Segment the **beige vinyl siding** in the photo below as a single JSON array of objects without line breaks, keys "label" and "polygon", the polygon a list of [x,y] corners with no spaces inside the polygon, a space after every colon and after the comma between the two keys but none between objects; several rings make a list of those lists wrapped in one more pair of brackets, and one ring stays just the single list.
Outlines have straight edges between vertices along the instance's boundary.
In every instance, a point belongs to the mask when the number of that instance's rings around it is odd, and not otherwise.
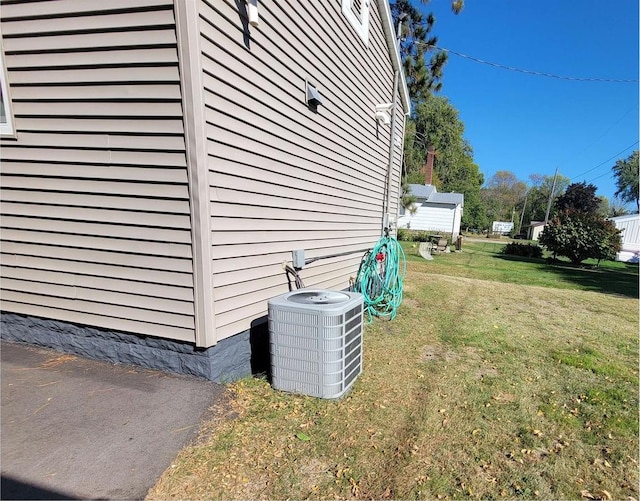
[{"label": "beige vinyl siding", "polygon": [[[300,272],[307,286],[344,290],[355,275],[363,252],[380,237],[389,153],[390,127],[377,124],[374,117],[375,106],[392,100],[393,68],[376,1],[371,1],[370,36],[366,46],[341,12],[341,2],[260,2],[260,27],[247,27],[234,1],[200,0],[202,65],[205,96],[210,180],[211,233],[217,337],[221,339],[249,328],[252,320],[266,314],[268,299],[289,290],[282,263],[291,260],[291,250],[304,248],[307,259],[348,252],[353,254],[316,261]],[[318,88],[323,100],[317,114],[307,108],[305,100],[305,78]],[[392,215],[396,212],[400,145],[392,181]],[[397,120],[397,135],[403,137],[402,109]]]},{"label": "beige vinyl siding", "polygon": [[59,0],[36,2],[2,2],[1,16],[3,44],[15,118],[16,138],[1,141],[2,179],[2,305],[4,310],[141,334],[194,342],[194,301],[190,209],[176,32],[172,0]]}]

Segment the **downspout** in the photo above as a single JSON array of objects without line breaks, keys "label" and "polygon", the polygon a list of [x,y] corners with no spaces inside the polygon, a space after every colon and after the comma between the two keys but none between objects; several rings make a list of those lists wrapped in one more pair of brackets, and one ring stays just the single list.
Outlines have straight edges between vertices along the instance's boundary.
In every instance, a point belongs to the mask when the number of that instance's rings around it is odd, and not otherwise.
[{"label": "downspout", "polygon": [[392,101],[393,104],[392,109],[389,151],[386,192],[383,217],[383,234],[388,235],[391,229],[390,220],[390,207],[391,185],[393,169],[395,145],[396,127],[397,104],[399,71],[394,72],[393,94]]},{"label": "downspout", "polygon": [[459,211],[459,206],[456,204],[454,208],[453,218],[452,225],[452,233],[451,231],[452,239],[452,244],[453,242],[455,233],[456,223],[457,218]]},{"label": "downspout", "polygon": [[[398,89],[401,67],[401,60],[399,52],[399,46],[403,21],[407,16],[406,12],[400,15],[395,33],[390,33],[392,40],[394,55],[396,58],[392,96],[392,110],[389,153],[387,175],[386,195],[383,206],[383,235],[388,236],[391,230],[390,205],[392,179],[395,149],[396,129],[397,104],[398,98]],[[383,2],[387,15],[391,18],[389,10],[389,4],[384,0]],[[403,148],[401,148],[400,163],[400,177],[402,174],[402,162]],[[396,222],[397,220],[398,210],[396,210]],[[404,122],[406,125],[406,117],[403,117]]]},{"label": "downspout", "polygon": [[[400,203],[400,198],[402,186],[402,179],[404,160],[404,142],[403,142],[400,149],[399,168],[399,181],[398,194],[398,203],[396,207],[395,215],[396,227],[396,233],[397,231],[397,222],[399,217]],[[406,115],[402,115],[402,130],[406,132]]]}]

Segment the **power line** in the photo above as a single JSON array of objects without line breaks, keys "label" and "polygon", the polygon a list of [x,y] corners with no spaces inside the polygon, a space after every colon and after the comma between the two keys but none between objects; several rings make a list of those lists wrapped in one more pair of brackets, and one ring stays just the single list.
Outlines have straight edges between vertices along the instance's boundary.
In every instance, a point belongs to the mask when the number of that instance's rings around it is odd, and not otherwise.
[{"label": "power line", "polygon": [[603,133],[599,137],[592,141],[581,151],[577,154],[581,154],[588,150],[591,146],[605,136],[619,123],[632,111],[639,107],[637,102],[635,105],[628,110],[613,124]]},{"label": "power line", "polygon": [[[570,181],[575,179],[595,170],[610,161],[616,158],[621,154],[628,150],[639,143],[639,141],[636,141],[631,145],[627,147],[618,153],[608,159],[604,161],[592,168],[582,173],[571,178],[570,177]],[[599,179],[597,178],[602,177],[607,174],[603,174],[602,176],[598,176],[598,177],[593,179]]]},{"label": "power line", "polygon": [[505,70],[517,72],[532,75],[563,80],[585,82],[625,83],[638,83],[640,81],[636,79],[617,79],[601,78],[579,77],[566,76],[518,68],[488,61],[455,51],[447,48],[441,47],[431,44],[420,42],[416,42],[417,44],[422,45],[447,52],[472,61]]},{"label": "power line", "polygon": [[612,173],[610,172],[605,172],[605,173],[594,178],[587,182],[586,183],[586,184],[590,184],[594,181],[608,175],[612,176]]}]

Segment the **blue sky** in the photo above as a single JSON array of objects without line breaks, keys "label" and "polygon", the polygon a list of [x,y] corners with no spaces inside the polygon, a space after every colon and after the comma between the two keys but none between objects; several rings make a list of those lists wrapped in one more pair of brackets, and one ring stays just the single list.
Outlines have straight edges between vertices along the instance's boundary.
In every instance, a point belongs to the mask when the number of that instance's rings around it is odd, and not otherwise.
[{"label": "blue sky", "polygon": [[[529,174],[553,175],[556,168],[573,182],[587,181],[597,186],[597,193],[612,199],[616,188],[611,169],[617,159],[627,157],[637,148],[639,133],[638,83],[620,83],[564,80],[499,69],[449,53],[449,60],[444,71],[442,95],[446,96],[459,111],[465,126],[465,136],[474,148],[474,159],[487,179],[500,170],[510,170],[521,180],[529,183]],[[432,0],[421,10],[434,13],[439,46],[490,62],[526,70],[570,77],[630,80],[638,80],[639,69],[638,0],[466,0],[463,12],[456,16],[450,10],[450,0]]]}]

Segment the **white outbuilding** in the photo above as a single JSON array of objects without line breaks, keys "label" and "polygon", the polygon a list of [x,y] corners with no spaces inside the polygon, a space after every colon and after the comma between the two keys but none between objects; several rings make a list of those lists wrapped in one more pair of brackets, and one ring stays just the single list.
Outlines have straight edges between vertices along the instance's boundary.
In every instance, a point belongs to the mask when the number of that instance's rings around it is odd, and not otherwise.
[{"label": "white outbuilding", "polygon": [[640,260],[640,214],[627,215],[609,218],[615,224],[616,228],[622,230],[622,247],[621,251],[617,253],[616,260],[626,262],[638,263]]},{"label": "white outbuilding", "polygon": [[404,228],[413,230],[432,231],[451,234],[454,241],[460,233],[460,226],[464,203],[464,195],[460,193],[438,193],[436,187],[432,185],[409,184],[410,194],[415,196],[417,200],[414,205],[415,212],[401,208],[397,228]]}]

